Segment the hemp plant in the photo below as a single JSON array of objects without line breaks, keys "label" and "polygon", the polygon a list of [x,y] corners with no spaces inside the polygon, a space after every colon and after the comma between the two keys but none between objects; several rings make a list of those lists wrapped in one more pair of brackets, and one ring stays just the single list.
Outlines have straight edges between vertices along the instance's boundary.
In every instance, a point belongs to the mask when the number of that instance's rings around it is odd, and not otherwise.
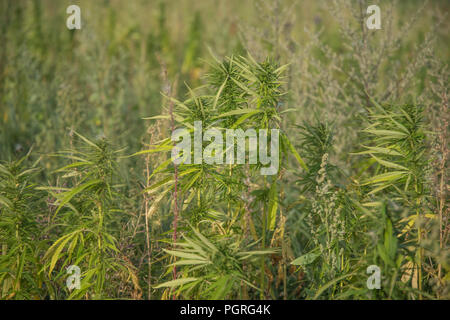
[{"label": "hemp plant", "polygon": [[[270,248],[269,240],[276,227],[279,205],[277,182],[281,171],[278,166],[271,178],[260,174],[263,164],[248,161],[255,141],[249,139],[249,143],[224,147],[220,144],[211,154],[215,160],[243,151],[245,163],[214,161],[192,162],[185,159],[195,157],[195,147],[184,152],[175,168],[171,158],[163,162],[155,169],[150,178],[156,181],[143,192],[159,193],[155,206],[177,186],[182,208],[180,222],[185,241],[196,248],[184,249],[189,252],[202,247],[189,237],[192,232],[217,246],[227,246],[231,251],[218,252],[234,260],[233,267],[228,269],[226,260],[210,254],[197,252],[196,261],[205,267],[192,268],[192,261],[176,261],[177,257],[186,258],[189,254],[177,247],[187,243],[175,244],[176,248],[166,251],[172,262],[168,265],[169,271],[176,266],[181,266],[181,277],[158,285],[157,287],[179,288],[176,292],[186,294],[188,288],[196,287],[200,280],[211,276],[211,270],[222,270],[213,278],[197,287],[195,297],[229,297],[234,283],[242,281],[241,296],[267,296],[271,290],[265,280],[271,271],[266,262],[267,255],[277,248]],[[280,129],[281,115],[292,110],[280,110],[284,93],[282,75],[287,66],[280,66],[270,58],[258,63],[250,54],[247,58],[231,56],[220,62],[216,57],[206,78],[206,85],[193,89],[188,87],[189,95],[183,102],[171,97],[167,97],[175,106],[166,114],[146,119],[174,119],[177,128],[186,128],[188,137],[196,143],[197,121],[201,121],[203,128],[216,130],[215,143],[220,135],[220,141],[230,128],[257,135],[266,134],[268,138],[274,139],[269,129],[280,130],[280,146],[271,156],[278,156],[282,167],[287,166],[288,154],[293,154],[303,168],[308,169],[285,133]],[[158,144],[136,154],[173,151],[174,141],[167,137]],[[233,259],[245,251],[244,256],[258,257],[258,268],[253,259]],[[200,146],[201,150],[208,150],[212,144],[203,138]],[[258,250],[248,251],[250,243],[259,246]],[[242,268],[246,268],[247,277],[243,277]],[[171,206],[172,210],[177,199],[173,199]],[[215,265],[219,262],[225,266]]]},{"label": "hemp plant", "polygon": [[115,283],[119,281],[132,281],[135,289],[140,290],[133,267],[117,248],[117,237],[121,221],[120,196],[120,186],[118,182],[118,166],[116,160],[120,151],[114,151],[105,139],[93,142],[79,134],[75,133],[84,145],[80,148],[61,152],[55,154],[71,161],[71,163],[57,170],[60,179],[68,180],[60,187],[53,187],[47,188],[55,199],[54,205],[56,209],[52,217],[53,225],[57,228],[61,235],[50,247],[44,256],[45,264],[45,271],[52,280],[60,285],[55,287],[53,293],[55,297],[61,293],[57,290],[65,286],[59,282],[67,278],[66,268],[71,265],[77,265],[81,271],[81,288],[65,293],[69,299],[92,298],[97,299],[111,297],[117,294],[113,288]]},{"label": "hemp plant", "polygon": [[[416,246],[407,246],[401,250],[402,255],[396,263],[398,272],[404,279],[412,282],[412,287],[418,288],[418,297],[422,298],[423,284],[423,273],[424,253],[423,242],[424,232],[423,228],[431,220],[436,219],[437,215],[430,211],[429,200],[429,191],[426,138],[423,122],[423,108],[419,105],[414,104],[396,105],[388,104],[383,106],[371,99],[373,107],[368,108],[368,115],[369,126],[362,131],[368,136],[367,144],[362,146],[366,149],[358,154],[366,154],[370,156],[369,165],[372,175],[362,180],[361,186],[371,187],[367,192],[366,206],[378,208],[383,205],[383,200],[388,200],[390,215],[394,228],[398,229],[399,237],[407,243],[415,242]],[[391,264],[385,252],[379,246],[380,255],[386,263]]]},{"label": "hemp plant", "polygon": [[16,161],[0,164],[0,284],[0,299],[38,299],[44,297],[42,286],[45,280],[40,273],[41,266],[40,256],[45,247],[45,242],[42,238],[42,215],[46,210],[43,192],[38,190],[38,186],[33,181],[35,176],[41,170],[37,167],[38,161],[28,167],[24,166],[30,153]]}]

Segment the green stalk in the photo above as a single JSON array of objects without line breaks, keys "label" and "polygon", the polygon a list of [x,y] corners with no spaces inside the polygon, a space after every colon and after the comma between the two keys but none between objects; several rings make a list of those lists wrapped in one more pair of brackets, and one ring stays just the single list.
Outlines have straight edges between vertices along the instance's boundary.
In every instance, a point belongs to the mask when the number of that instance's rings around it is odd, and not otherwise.
[{"label": "green stalk", "polygon": [[[264,255],[262,255],[260,265],[261,263],[260,284],[261,289],[260,298],[262,301],[265,297],[264,288],[265,290],[265,260]],[[267,211],[267,207],[264,203],[263,215],[262,222],[262,242],[261,246],[263,251],[265,248],[266,237]],[[265,175],[264,178],[264,186],[266,186],[267,180]]]},{"label": "green stalk", "polygon": [[[420,292],[419,295],[419,299],[422,300],[422,293],[421,295],[422,287],[422,261],[423,251],[421,247],[422,229],[419,225],[418,230],[418,251],[419,249],[418,256],[418,288]],[[420,211],[418,207],[419,203],[420,205],[420,201],[421,200],[417,199],[417,206],[416,210],[417,220],[420,224],[421,222],[419,218],[420,218]]]},{"label": "green stalk", "polygon": [[[261,289],[260,298],[264,299],[265,276],[265,260],[263,255],[262,254],[261,261],[261,265],[260,284]],[[267,218],[266,211],[266,206],[264,206],[263,214],[262,233],[262,250],[266,249],[265,248],[266,234],[266,216]]]}]

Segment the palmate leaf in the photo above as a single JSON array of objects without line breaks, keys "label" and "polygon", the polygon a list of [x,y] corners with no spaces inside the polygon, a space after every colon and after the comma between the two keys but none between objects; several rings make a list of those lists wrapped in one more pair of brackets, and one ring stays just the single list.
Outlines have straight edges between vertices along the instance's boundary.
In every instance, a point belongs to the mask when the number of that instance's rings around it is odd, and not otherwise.
[{"label": "palmate leaf", "polygon": [[226,275],[218,279],[209,289],[213,290],[212,291],[209,297],[213,300],[219,300],[224,299],[232,288],[235,282],[235,280],[233,276],[229,275]]},{"label": "palmate leaf", "polygon": [[391,138],[393,139],[404,138],[408,135],[406,133],[392,130],[374,129],[367,129],[363,130],[363,131],[374,134],[375,136],[379,136],[385,138]]},{"label": "palmate leaf", "polygon": [[182,259],[182,260],[177,261],[167,266],[177,266],[184,265],[182,266],[189,265],[200,265],[211,264],[211,262],[206,260],[195,260],[189,259],[191,260],[186,259]]},{"label": "palmate leaf", "polygon": [[131,155],[130,157],[138,155],[153,153],[168,151],[171,151],[173,148],[173,146],[169,145],[171,146],[160,146],[156,148],[152,149],[144,150],[137,152]]},{"label": "palmate leaf", "polygon": [[389,161],[383,160],[377,157],[372,154],[371,155],[377,162],[386,167],[391,168],[399,169],[403,170],[408,171],[409,169],[401,165]]},{"label": "palmate leaf", "polygon": [[153,287],[154,289],[165,287],[171,288],[180,286],[191,282],[199,280],[198,278],[186,277],[188,278],[182,278],[165,282],[161,284],[159,284]]},{"label": "palmate leaf", "polygon": [[381,183],[382,184],[374,184],[375,188],[371,190],[368,194],[369,195],[374,194],[387,188],[393,185],[392,184],[392,183],[385,184]]},{"label": "palmate leaf", "polygon": [[1,174],[10,178],[13,178],[13,175],[11,173],[4,165],[0,164],[0,174]]},{"label": "palmate leaf", "polygon": [[49,267],[48,275],[50,277],[53,270],[57,262],[61,256],[61,253],[67,243],[81,231],[77,230],[62,237],[57,240],[48,250],[44,257],[45,260],[48,256],[52,255]]},{"label": "palmate leaf", "polygon": [[88,288],[89,289],[95,285],[95,283],[90,281],[98,272],[97,268],[93,268],[95,269],[90,269],[83,273],[81,278],[80,289],[73,290],[70,295],[69,294],[68,300],[77,299],[79,299],[88,292]]},{"label": "palmate leaf", "polygon": [[[170,176],[166,178],[144,189],[144,192],[150,192],[155,190],[162,186],[170,183],[175,181],[174,177],[172,176]],[[181,171],[178,173],[178,177],[181,177],[186,175],[200,170],[200,168],[196,168],[198,167],[194,168],[190,168],[183,171]]]},{"label": "palmate leaf", "polygon": [[2,204],[2,205],[7,207],[10,208],[13,206],[12,202],[7,198],[1,195],[0,196],[0,204]]},{"label": "palmate leaf", "polygon": [[273,249],[268,249],[264,250],[258,250],[248,251],[238,252],[237,254],[239,257],[240,255],[239,260],[247,260],[248,258],[257,257],[264,255],[274,254],[278,252],[277,250]]},{"label": "palmate leaf", "polygon": [[59,204],[59,205],[55,213],[55,215],[60,211],[62,207],[70,201],[73,197],[86,189],[104,182],[100,179],[96,179],[87,182],[74,188],[70,191],[67,192],[63,194],[63,197]]},{"label": "palmate leaf", "polygon": [[[204,249],[193,240],[189,237],[185,235],[183,237],[184,239],[187,243],[189,245],[194,249],[200,254],[204,256],[206,256],[206,251],[204,251]],[[181,245],[181,243],[177,243],[177,245]]]},{"label": "palmate leaf", "polygon": [[354,153],[350,153],[353,154],[357,155],[366,154],[372,154],[377,153],[382,154],[400,156],[404,156],[393,148],[379,147],[362,146],[367,149],[369,149],[364,151]]},{"label": "palmate leaf", "polygon": [[277,185],[276,181],[273,181],[269,191],[269,199],[268,218],[268,222],[269,230],[274,230],[275,228],[277,211],[278,207],[278,200]]},{"label": "palmate leaf", "polygon": [[228,76],[227,76],[222,84],[219,89],[214,99],[214,100],[213,104],[212,109],[216,109],[218,101],[223,90],[228,80]]},{"label": "palmate leaf", "polygon": [[248,94],[252,96],[257,97],[259,96],[255,91],[251,89],[241,82],[233,78],[232,77],[232,81],[237,85],[243,90],[248,93]]},{"label": "palmate leaf", "polygon": [[[229,59],[230,63],[234,63],[240,70],[239,76],[245,78],[245,79],[250,81],[257,82],[258,80],[257,78],[251,70],[247,67],[248,63],[245,61],[249,61],[243,57],[241,57],[237,59],[230,58],[232,59]],[[261,72],[263,70],[257,63],[256,66],[260,68]],[[241,62],[238,61],[241,60]]]},{"label": "palmate leaf", "polygon": [[366,94],[369,98],[371,102],[376,108],[376,109],[384,115],[383,117],[385,118],[389,118],[398,128],[407,134],[409,134],[409,132],[407,128],[402,125],[402,124],[395,120],[393,116],[386,111],[380,104],[375,101],[375,99],[366,92]]},{"label": "palmate leaf", "polygon": [[243,115],[231,126],[231,129],[235,129],[237,127],[246,120],[251,117],[259,113],[263,112],[263,110],[255,110],[252,112],[250,112]]},{"label": "palmate leaf", "polygon": [[172,250],[162,249],[166,252],[173,256],[183,258],[197,260],[202,260],[206,262],[205,257],[191,253],[175,250]]},{"label": "palmate leaf", "polygon": [[96,144],[80,134],[75,131],[73,132],[79,137],[86,143],[95,148],[101,151],[101,148]]},{"label": "palmate leaf", "polygon": [[69,169],[75,168],[83,166],[93,165],[94,163],[90,161],[80,161],[73,163],[58,169],[53,172],[56,173],[66,171]]},{"label": "palmate leaf", "polygon": [[282,138],[285,142],[291,152],[297,160],[302,168],[307,171],[309,171],[309,170],[306,164],[303,160],[298,153],[295,148],[287,137],[286,135],[282,134],[281,136]]},{"label": "palmate leaf", "polygon": [[278,68],[273,72],[276,74],[281,75],[290,65],[290,63],[283,65]]},{"label": "palmate leaf", "polygon": [[383,173],[367,179],[362,185],[367,185],[382,182],[396,181],[406,176],[409,173],[406,171],[393,171],[391,172]]},{"label": "palmate leaf", "polygon": [[184,179],[190,178],[188,183],[184,185],[181,191],[184,193],[188,191],[192,186],[199,178],[203,173],[203,170],[199,170],[199,171],[190,177],[185,177]]},{"label": "palmate leaf", "polygon": [[[157,168],[153,170],[153,171],[149,177],[148,180],[149,180],[157,173],[161,172],[162,171],[168,167],[172,162],[172,159],[170,158],[160,164]],[[147,181],[147,182],[148,183],[150,181]]]},{"label": "palmate leaf", "polygon": [[252,108],[248,108],[244,109],[238,109],[223,113],[213,118],[220,118],[232,116],[245,114],[262,112],[261,110],[257,110]]},{"label": "palmate leaf", "polygon": [[192,227],[191,227],[195,234],[199,239],[202,243],[204,247],[204,248],[208,248],[212,250],[212,252],[216,252],[218,251],[217,247],[204,236],[196,229]]},{"label": "palmate leaf", "polygon": [[19,174],[18,173],[17,177],[27,176],[28,174],[28,176],[41,170],[40,168],[30,168],[32,169],[28,169],[23,171]]}]

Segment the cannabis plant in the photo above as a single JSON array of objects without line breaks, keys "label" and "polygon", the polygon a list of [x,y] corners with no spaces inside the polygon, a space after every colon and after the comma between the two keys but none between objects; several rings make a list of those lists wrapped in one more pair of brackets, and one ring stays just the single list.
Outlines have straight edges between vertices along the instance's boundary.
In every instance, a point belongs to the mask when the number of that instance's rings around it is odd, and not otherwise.
[{"label": "cannabis plant", "polygon": [[40,170],[37,166],[38,161],[26,168],[28,155],[16,161],[0,164],[0,271],[0,299],[39,299],[45,297],[44,284],[45,278],[40,274],[41,264],[40,259],[46,243],[42,237],[43,231],[47,226],[45,222],[45,193],[37,190],[37,185],[33,181]]},{"label": "cannabis plant", "polygon": [[[429,182],[427,178],[427,164],[428,158],[423,125],[423,108],[417,104],[395,105],[380,105],[372,99],[372,107],[368,109],[369,117],[369,125],[364,131],[368,137],[367,145],[362,146],[366,149],[359,154],[368,154],[370,158],[367,169],[371,171],[371,175],[361,181],[362,187],[371,187],[367,192],[367,200],[363,205],[370,207],[380,207],[383,201],[387,200],[389,204],[390,217],[394,228],[401,231],[398,235],[406,245],[401,251],[402,256],[397,263],[397,268],[402,267],[402,271],[398,271],[402,277],[403,281],[410,281],[413,288],[417,288],[418,296],[421,297],[424,286],[423,268],[424,256],[423,240],[424,234],[424,227],[431,219],[436,219],[436,215],[429,210]],[[380,255],[386,263],[394,261],[380,248]]]},{"label": "cannabis plant", "polygon": [[[120,187],[117,183],[118,167],[116,161],[119,151],[113,151],[106,139],[101,139],[97,142],[93,142],[79,134],[75,133],[84,145],[79,149],[64,151],[57,154],[72,162],[56,171],[60,178],[66,180],[61,187],[55,187],[47,188],[55,200],[53,204],[55,208],[51,221],[61,236],[49,247],[44,257],[45,263],[45,271],[52,280],[53,284],[53,297],[65,296],[70,299],[78,299],[86,297],[97,299],[115,296],[116,292],[111,288],[116,281],[132,281],[136,288],[139,289],[133,266],[126,260],[117,247],[117,230],[120,225],[122,212],[120,208]],[[81,282],[79,288],[70,292],[63,281],[69,276],[66,269],[72,265],[80,267],[81,273]]]},{"label": "cannabis plant", "polygon": [[[254,289],[263,297],[271,291],[267,288],[266,277],[272,272],[266,264],[266,259],[270,236],[274,234],[277,223],[279,196],[277,190],[278,170],[272,178],[259,177],[260,164],[228,164],[224,165],[203,163],[199,164],[174,163],[169,159],[160,164],[151,175],[150,179],[157,179],[154,184],[146,188],[143,192],[152,193],[159,192],[155,206],[173,190],[172,210],[176,211],[180,204],[182,228],[189,240],[190,228],[186,228],[187,223],[193,224],[206,239],[222,247],[235,248],[228,254],[235,257],[235,270],[228,273],[220,272],[213,282],[209,281],[200,286],[201,292],[195,296],[210,297],[209,292],[221,292],[219,297],[224,297],[238,279]],[[206,79],[208,85],[195,89],[189,89],[189,96],[184,102],[168,96],[169,106],[166,115],[157,116],[148,119],[168,119],[173,129],[182,126],[189,128],[189,132],[195,140],[195,121],[202,121],[203,127],[210,128],[215,127],[222,134],[226,128],[247,130],[252,129],[259,133],[261,129],[280,128],[281,114],[292,110],[280,110],[282,96],[284,95],[282,84],[282,73],[286,66],[279,66],[272,58],[257,63],[251,55],[247,57],[230,57],[221,62],[216,58]],[[259,286],[243,277],[242,270],[247,263],[237,257],[235,251],[257,240],[260,249]],[[302,167],[308,169],[284,132],[281,132],[280,158],[283,165],[287,165],[287,154],[293,154]],[[156,145],[137,154],[171,151],[174,145],[172,139],[165,139]],[[191,268],[180,265],[182,277],[178,278],[176,270],[177,262],[173,262],[173,281],[166,284],[173,285],[182,285]],[[211,276],[209,267],[215,268],[215,263],[207,268],[197,268],[195,279],[206,279]],[[216,151],[215,156],[224,156],[228,150]],[[166,251],[179,258],[179,250]],[[199,260],[208,261],[215,260],[209,255]],[[252,146],[247,146],[238,152],[247,152]],[[217,280],[221,284],[219,288],[212,290]],[[182,155],[185,159],[195,152],[188,152]],[[198,283],[192,280],[191,288]],[[177,231],[173,229],[174,239]],[[224,284],[231,287],[225,289]]]},{"label": "cannabis plant", "polygon": [[255,243],[244,245],[237,235],[217,234],[214,239],[208,239],[197,230],[192,228],[192,239],[184,234],[182,242],[177,242],[175,250],[164,250],[169,254],[180,259],[169,266],[183,266],[181,278],[163,283],[156,286],[156,288],[177,288],[176,294],[187,298],[204,299],[221,299],[242,298],[240,289],[242,285],[246,285],[256,291],[260,290],[251,283],[253,279],[251,275],[245,272],[244,265],[248,268],[251,263],[255,269],[260,256],[275,252],[266,250],[250,250]]}]

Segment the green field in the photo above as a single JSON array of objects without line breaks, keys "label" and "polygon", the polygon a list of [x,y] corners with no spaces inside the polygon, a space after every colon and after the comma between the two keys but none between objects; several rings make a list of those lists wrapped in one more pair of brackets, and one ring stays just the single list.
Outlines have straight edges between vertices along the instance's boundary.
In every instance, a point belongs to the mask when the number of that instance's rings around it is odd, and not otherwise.
[{"label": "green field", "polygon": [[[333,1],[141,0],[62,1],[46,0],[0,0],[0,299],[394,299],[450,299],[449,202],[449,112],[448,108],[450,48],[449,1],[393,1],[337,0]],[[173,130],[186,128],[195,141],[195,122],[201,120],[204,128],[218,128],[220,138],[226,129],[254,130],[260,136],[267,131],[272,142],[275,128],[279,134],[279,151],[269,153],[280,160],[275,174],[263,175],[261,170],[267,163],[250,163],[251,142],[243,147],[245,163],[178,163],[171,160]],[[66,8],[73,3],[81,8],[81,29],[68,30]],[[381,29],[368,29],[366,8],[374,3],[380,7]],[[199,144],[204,149],[209,145],[205,140]]]}]

